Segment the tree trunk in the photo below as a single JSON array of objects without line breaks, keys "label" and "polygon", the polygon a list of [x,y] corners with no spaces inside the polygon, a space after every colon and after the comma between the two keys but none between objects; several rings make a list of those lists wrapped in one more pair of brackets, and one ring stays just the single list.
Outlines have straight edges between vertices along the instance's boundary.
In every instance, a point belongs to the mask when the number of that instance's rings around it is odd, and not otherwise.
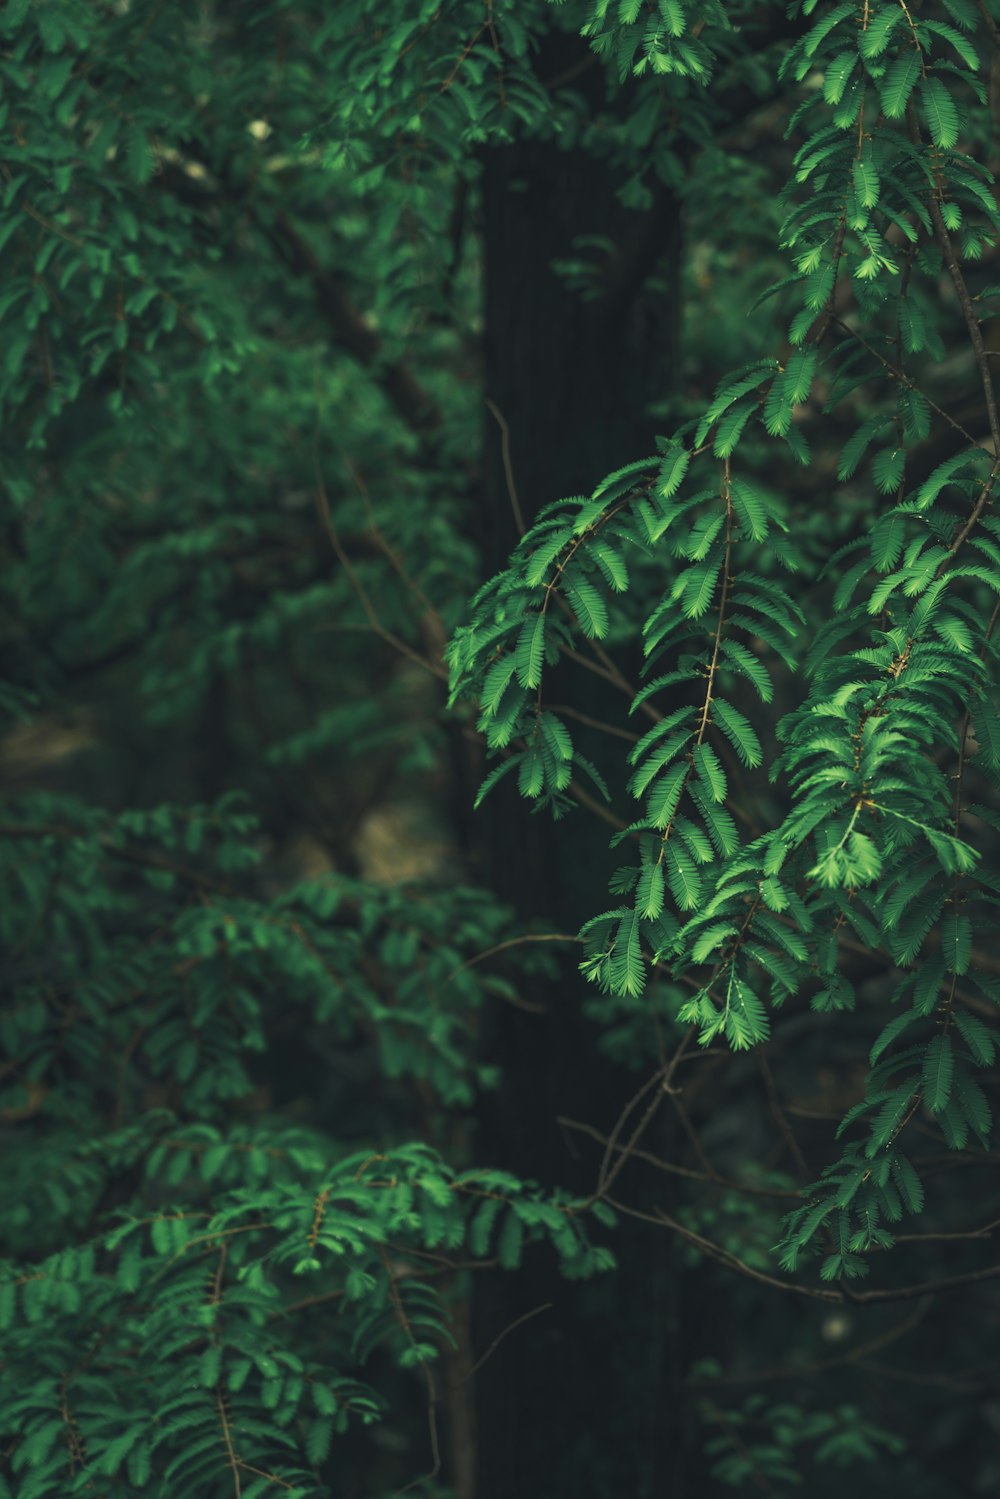
[{"label": "tree trunk", "polygon": [[[613,193],[620,174],[582,151],[531,139],[484,154],[482,192],[486,287],[485,394],[492,407],[485,419],[485,488],[478,530],[488,574],[501,569],[517,537],[517,510],[528,525],[540,506],[560,497],[587,492],[610,470],[656,449],[646,406],[668,394],[677,354],[677,273],[680,237],[677,204],[664,189],[645,214],[624,210]],[[665,1375],[679,1365],[654,1343],[667,1337],[670,1294],[660,1265],[642,1264],[653,1253],[665,1259],[667,1246],[624,1230],[615,1239],[616,1253],[632,1256],[628,1273],[649,1277],[649,1304],[639,1284],[627,1291],[606,1282],[576,1284],[562,1280],[550,1251],[529,1252],[520,1274],[477,1276],[472,1328],[478,1358],[512,1322],[546,1303],[551,1305],[506,1337],[476,1376],[477,1499],[544,1499],[565,1493],[681,1496],[666,1418]],[[594,1183],[594,1147],[584,1148],[556,1123],[560,1112],[609,1127],[636,1080],[622,1075],[596,1050],[597,1029],[583,1019],[575,950],[569,950],[559,983],[537,983],[525,997],[545,1007],[543,1016],[503,1005],[485,1045],[504,1071],[502,1089],[480,1110],[480,1157],[531,1179],[588,1192]],[[540,916],[571,932],[589,915],[581,896],[604,883],[604,837],[583,812],[556,825],[546,813],[533,817],[505,783],[483,808],[484,878],[524,916]],[[554,35],[540,76],[557,76],[587,62],[586,46],[575,36]],[[555,272],[553,261],[596,258],[599,294],[587,300]],[[579,708],[619,716],[625,699],[588,674]],[[603,69],[589,65],[580,72],[594,113],[603,107]],[[670,292],[651,291],[647,283],[655,270]],[[596,237],[603,249],[579,248],[580,236]],[[657,1402],[654,1436],[648,1431],[649,1402]],[[658,1372],[652,1388],[642,1383],[652,1368]]]}]

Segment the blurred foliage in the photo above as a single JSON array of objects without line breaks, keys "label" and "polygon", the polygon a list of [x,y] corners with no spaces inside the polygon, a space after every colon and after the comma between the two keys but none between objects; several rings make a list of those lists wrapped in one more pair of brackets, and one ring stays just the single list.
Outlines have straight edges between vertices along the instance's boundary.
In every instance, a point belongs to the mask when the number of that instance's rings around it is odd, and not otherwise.
[{"label": "blurred foliage", "polygon": [[[539,1494],[710,1493],[731,1487],[961,1496],[995,1491],[996,1201],[990,1183],[1000,751],[995,692],[1000,530],[992,514],[1000,428],[992,389],[998,5],[639,0],[236,0],[11,0],[0,17],[0,296],[3,984],[0,1018],[0,1495],[390,1495],[493,1499],[501,1455],[517,1446]],[[534,431],[554,430],[561,377],[588,382],[614,450],[627,401],[654,456],[620,447],[583,496],[537,489],[490,382],[518,316],[556,306],[590,341],[536,350],[552,386]],[[551,161],[565,192],[533,197],[546,263],[511,206]],[[603,437],[582,410],[568,445],[590,454]],[[503,162],[507,241],[488,207]],[[599,912],[613,824],[612,909]],[[597,229],[581,208],[614,189]],[[498,259],[521,254],[500,294]]]}]

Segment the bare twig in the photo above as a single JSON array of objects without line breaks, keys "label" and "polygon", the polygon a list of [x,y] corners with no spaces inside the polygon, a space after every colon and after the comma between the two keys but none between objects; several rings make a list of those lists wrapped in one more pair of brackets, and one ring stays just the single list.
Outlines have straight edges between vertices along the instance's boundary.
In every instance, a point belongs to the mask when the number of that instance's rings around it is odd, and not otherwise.
[{"label": "bare twig", "polygon": [[566,788],[569,795],[581,805],[612,827],[619,831],[624,829],[629,825],[589,793],[574,780]]},{"label": "bare twig", "polygon": [[968,430],[948,412],[934,401],[901,370],[882,354],[857,330],[836,314],[831,314],[830,321],[867,350],[883,367],[890,376],[900,382],[905,388],[913,390],[925,400],[930,408],[965,439],[970,446],[978,446],[976,440]]},{"label": "bare twig", "polygon": [[[696,1028],[692,1025],[686,1031],[681,1041],[666,1066],[659,1069],[627,1103],[610,1135],[599,1170],[597,1190],[591,1201],[596,1201],[606,1196],[617,1179],[659,1108],[665,1096],[674,1093],[672,1079],[695,1035]],[[618,1140],[629,1116],[651,1088],[655,1088],[654,1095],[625,1146],[619,1148]],[[619,1151],[617,1160],[613,1159],[615,1150]]]},{"label": "bare twig", "polygon": [[948,270],[957,295],[981,382],[995,458],[1000,462],[1000,420],[992,376],[979,322],[959,262],[958,257],[945,224],[938,198],[935,194],[929,201],[929,210]]},{"label": "bare twig", "polygon": [[518,1317],[504,1328],[493,1341],[485,1352],[462,1379],[452,1384],[449,1388],[454,1389],[467,1382],[480,1370],[503,1340],[511,1333],[528,1321],[538,1315],[552,1308],[553,1303],[547,1302],[539,1305]]},{"label": "bare twig", "polygon": [[506,940],[478,953],[451,971],[444,982],[449,983],[461,973],[483,961],[502,952],[517,946],[534,943],[578,943],[581,939],[576,934],[558,933],[545,933],[541,934],[524,934]]},{"label": "bare twig", "polygon": [[[636,1146],[629,1153],[633,1159],[640,1160],[667,1174],[676,1175],[686,1179],[698,1181],[747,1196],[799,1200],[803,1194],[792,1189],[758,1187],[665,1160],[651,1152]],[[586,1135],[606,1148],[609,1138],[592,1126],[565,1116],[558,1116],[557,1123],[564,1127]],[[627,1148],[618,1144],[613,1148],[620,1153]],[[701,1056],[708,1055],[702,1051]]]},{"label": "bare twig", "polygon": [[513,513],[518,535],[523,536],[527,529],[516,486],[511,459],[509,426],[498,406],[491,398],[486,398],[485,404],[495,419],[500,429],[501,436],[502,458],[508,495]]},{"label": "bare twig", "polygon": [[[635,733],[603,720],[594,718],[570,706],[562,704],[547,704],[549,711],[575,720],[607,734],[624,740],[631,743],[637,742],[640,736]],[[592,663],[583,663],[590,667]]]},{"label": "bare twig", "polygon": [[405,568],[403,562],[381,529],[368,486],[363,475],[354,463],[349,454],[341,450],[342,457],[351,479],[363,502],[375,541],[391,566],[426,616],[431,621],[442,650],[446,638],[446,633],[440,612]]},{"label": "bare twig", "polygon": [[707,1256],[759,1283],[788,1294],[831,1303],[858,1305],[887,1303],[931,1296],[1000,1278],[1000,1263],[952,1276],[907,1285],[855,1292],[842,1280],[834,1290],[781,1280],[755,1268],[724,1247],[700,1235],[658,1208],[652,1213],[642,1212],[607,1196],[608,1204],[626,1216],[667,1228],[695,1246]]},{"label": "bare twig", "polygon": [[768,1060],[762,1048],[757,1048],[755,1053],[758,1066],[763,1080],[771,1114],[799,1172],[806,1177],[810,1175],[808,1166],[782,1107]]},{"label": "bare twig", "polygon": [[706,1239],[660,1210],[653,1214],[638,1210],[609,1197],[608,1204],[626,1216],[669,1229],[713,1259],[757,1282],[790,1295],[835,1304],[841,1304],[845,1299],[840,1290],[806,1286],[790,1281],[784,1281],[756,1269],[722,1246]]},{"label": "bare twig", "polygon": [[447,682],[448,674],[443,664],[423,657],[403,640],[384,626],[340,539],[333,522],[328,498],[317,460],[316,465],[316,502],[319,515],[331,545],[361,605],[372,632],[407,658],[438,679]]}]

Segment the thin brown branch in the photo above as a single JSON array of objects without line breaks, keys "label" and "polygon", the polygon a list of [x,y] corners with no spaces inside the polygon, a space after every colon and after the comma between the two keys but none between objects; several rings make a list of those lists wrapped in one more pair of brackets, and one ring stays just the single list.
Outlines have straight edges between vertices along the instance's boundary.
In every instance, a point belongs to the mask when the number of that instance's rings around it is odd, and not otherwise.
[{"label": "thin brown branch", "polygon": [[[665,1067],[659,1069],[627,1103],[610,1135],[599,1170],[597,1190],[591,1201],[596,1201],[606,1196],[626,1165],[632,1153],[645,1133],[662,1103],[664,1097],[675,1093],[672,1084],[673,1077],[695,1035],[696,1028],[692,1025],[685,1032],[677,1048]],[[618,1141],[625,1124],[632,1112],[651,1089],[655,1088],[654,1095],[624,1147],[618,1147]],[[616,1150],[620,1151],[616,1161],[613,1156]]]},{"label": "thin brown branch", "polygon": [[948,412],[934,401],[901,370],[882,354],[857,330],[838,315],[832,313],[830,321],[866,349],[881,364],[888,374],[907,388],[913,390],[925,400],[930,408],[965,439],[970,446],[978,446],[976,440],[968,430]]},{"label": "thin brown branch", "polygon": [[893,1235],[896,1243],[908,1243],[954,1241],[967,1241],[988,1238],[1000,1227],[1000,1218],[972,1230],[951,1232],[935,1232]]},{"label": "thin brown branch", "polygon": [[216,1389],[217,1408],[228,1462],[233,1478],[234,1494],[239,1499],[242,1493],[242,1486],[240,1474],[241,1465],[234,1448],[231,1429],[225,1403],[225,1399],[221,1384],[217,1384]]},{"label": "thin brown branch", "polygon": [[928,206],[944,259],[957,295],[982,386],[994,456],[1000,463],[1000,421],[992,375],[983,341],[981,328],[959,262],[958,256],[944,221],[937,194],[931,196]]},{"label": "thin brown branch", "polygon": [[468,1372],[462,1379],[448,1387],[454,1390],[469,1380],[480,1370],[503,1340],[512,1332],[536,1316],[552,1308],[554,1304],[546,1301],[518,1317],[504,1328],[491,1343],[485,1353],[479,1358]]},{"label": "thin brown branch", "polygon": [[362,607],[372,633],[433,676],[447,683],[448,673],[443,664],[425,658],[383,625],[367,591],[360,579],[340,539],[333,522],[329,501],[317,460],[316,465],[316,502],[319,515],[329,541]]},{"label": "thin brown branch", "polygon": [[708,1257],[714,1259],[754,1281],[789,1295],[836,1304],[842,1303],[845,1299],[840,1290],[806,1286],[790,1281],[783,1281],[751,1266],[730,1251],[698,1234],[660,1210],[653,1214],[638,1210],[609,1197],[607,1201],[615,1210],[629,1217],[671,1230],[703,1252]]},{"label": "thin brown branch", "polygon": [[[602,1196],[608,1183],[611,1166],[615,1151],[619,1149],[618,1140],[632,1112],[652,1089],[656,1088],[665,1074],[665,1068],[659,1068],[626,1103],[607,1138],[606,1147],[599,1167],[597,1194]],[[654,1111],[661,1101],[658,1092],[654,1099]],[[634,1139],[633,1145],[638,1142]]]},{"label": "thin brown branch", "polygon": [[222,1290],[228,1254],[228,1240],[223,1240],[220,1244],[218,1265],[212,1281],[212,1291],[210,1299],[211,1304],[216,1305],[220,1304],[222,1300]]},{"label": "thin brown branch", "polygon": [[288,1490],[294,1489],[295,1485],[283,1479],[272,1472],[260,1469],[241,1459],[236,1459],[240,1470],[262,1477],[282,1488]]},{"label": "thin brown branch", "polygon": [[581,939],[576,934],[558,933],[546,933],[542,934],[525,934],[508,939],[476,954],[451,971],[444,981],[446,985],[461,973],[481,962],[517,946],[534,943],[578,943]]},{"label": "thin brown branch", "polygon": [[671,1097],[672,1105],[695,1155],[709,1179],[716,1182],[721,1182],[722,1178],[710,1161],[704,1149],[700,1137],[689,1116],[679,1095],[675,1094]]},{"label": "thin brown branch", "polygon": [[566,789],[569,795],[581,805],[612,827],[619,831],[624,829],[629,825],[583,788],[574,779]]},{"label": "thin brown branch", "polygon": [[995,458],[988,475],[981,488],[975,504],[968,517],[949,545],[949,554],[953,555],[959,551],[974,528],[978,523],[985,509],[992,499],[994,487],[1000,468],[1000,453]]},{"label": "thin brown branch", "polygon": [[[590,640],[586,643],[598,657],[598,661],[592,661],[572,648],[562,647],[562,655],[588,671],[613,685],[633,700],[636,694],[636,689],[618,669],[613,660],[595,641]],[[660,722],[662,717],[647,700],[639,704],[639,711],[652,722]],[[559,603],[568,617],[573,618],[572,612],[564,600],[560,599]]]},{"label": "thin brown branch", "polygon": [[271,1313],[268,1320],[277,1320],[294,1313],[341,1299],[346,1293],[344,1288],[340,1288],[301,1299]]},{"label": "thin brown branch", "polygon": [[755,1268],[724,1247],[696,1233],[660,1209],[651,1214],[634,1209],[607,1195],[608,1204],[626,1216],[667,1228],[698,1248],[707,1256],[755,1281],[785,1293],[821,1301],[854,1305],[880,1304],[931,1296],[1000,1278],[1000,1263],[956,1275],[897,1287],[890,1287],[864,1291],[854,1291],[842,1280],[837,1289],[828,1289],[781,1280]]},{"label": "thin brown branch", "polygon": [[[701,1182],[743,1195],[766,1198],[801,1200],[802,1193],[791,1189],[757,1187],[665,1160],[651,1152],[634,1146],[630,1153],[633,1159],[640,1160],[665,1173]],[[593,1139],[599,1144],[606,1147],[609,1139],[591,1125],[563,1116],[558,1116],[557,1123]],[[614,1149],[621,1152],[627,1148],[617,1144]],[[699,1053],[702,1057],[708,1053]]]},{"label": "thin brown branch", "polygon": [[927,1295],[934,1295],[972,1285],[980,1284],[1000,1277],[1000,1263],[949,1277],[926,1281],[906,1286],[873,1290],[865,1292],[852,1292],[844,1285],[844,1299],[853,1304],[885,1303]]},{"label": "thin brown branch", "polygon": [[[727,458],[723,461],[720,495],[725,507],[725,541],[722,570],[719,582],[719,602],[711,656],[705,675],[705,690],[695,740],[695,750],[703,744],[711,719],[710,715],[715,691],[721,645],[730,589],[734,520],[731,486],[731,461]],[[659,866],[664,860],[677,815],[678,800],[662,832],[657,860]],[[683,778],[682,789],[687,787],[695,770],[693,751],[688,756],[688,764]]]},{"label": "thin brown branch", "polygon": [[469,40],[447,76],[438,88],[438,92],[442,94],[449,90],[460,72],[466,60],[489,25],[488,18],[479,27]]},{"label": "thin brown branch", "polygon": [[417,582],[408,572],[402,560],[381,529],[368,486],[363,475],[346,452],[342,452],[343,460],[353,483],[364,504],[372,534],[379,548],[405,587],[423,612],[423,616],[431,622],[435,636],[439,643],[438,654],[442,653],[446,638],[446,632],[440,612]]},{"label": "thin brown branch", "polygon": [[[621,680],[616,674],[589,660],[578,652],[571,648],[562,647],[562,655],[571,660],[593,674],[617,686],[621,686]],[[572,613],[564,604],[567,614]]]},{"label": "thin brown branch", "polygon": [[486,398],[485,404],[500,427],[502,456],[507,490],[517,530],[519,536],[523,536],[527,529],[515,482],[510,450],[510,435],[508,423],[496,403],[490,398]]},{"label": "thin brown branch", "polygon": [[771,1115],[800,1174],[806,1177],[810,1175],[808,1166],[782,1107],[769,1063],[763,1049],[758,1047],[755,1053],[757,1062],[763,1081]]},{"label": "thin brown branch", "polygon": [[622,739],[630,743],[638,742],[640,736],[635,733],[603,720],[594,718],[569,705],[547,703],[548,711],[567,717],[612,736]]}]

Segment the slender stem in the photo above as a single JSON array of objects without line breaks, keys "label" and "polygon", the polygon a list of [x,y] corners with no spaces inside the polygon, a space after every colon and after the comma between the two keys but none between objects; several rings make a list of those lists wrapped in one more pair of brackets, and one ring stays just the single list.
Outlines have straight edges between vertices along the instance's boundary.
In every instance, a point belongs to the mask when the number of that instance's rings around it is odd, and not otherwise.
[{"label": "slender stem", "polygon": [[488,397],[485,404],[500,427],[502,455],[507,490],[519,537],[524,535],[527,529],[515,481],[510,452],[510,438],[509,425],[496,403]]},{"label": "slender stem", "polygon": [[[711,656],[706,675],[706,686],[695,741],[695,749],[702,745],[708,728],[717,672],[730,585],[733,530],[733,517],[730,458],[723,460],[721,494],[726,512],[726,529],[718,611]],[[662,863],[674,823],[672,815],[662,833],[657,863]],[[685,788],[694,772],[694,761],[691,757],[683,782]]]},{"label": "slender stem", "polygon": [[[696,1028],[690,1025],[665,1068],[661,1068],[629,1102],[615,1126],[607,1144],[599,1172],[598,1189],[587,1205],[605,1197],[620,1174],[662,1103],[664,1096],[674,1094],[672,1079],[696,1033]],[[654,1096],[625,1146],[619,1148],[617,1141],[625,1122],[632,1110],[651,1087],[655,1088]],[[612,1160],[615,1148],[620,1152],[617,1161]]]},{"label": "slender stem", "polygon": [[726,508],[726,523],[725,546],[720,591],[719,607],[712,654],[708,669],[706,688],[695,745],[700,746],[704,740],[709,721],[709,715],[712,702],[728,598],[731,563],[733,524],[730,459],[724,459],[722,495]]},{"label": "slender stem", "polygon": [[575,720],[609,735],[633,743],[638,742],[640,736],[630,731],[608,722],[590,716],[568,705],[560,704],[549,704],[549,711]]},{"label": "slender stem", "polygon": [[462,972],[489,958],[514,947],[532,943],[578,943],[581,939],[576,934],[558,933],[546,933],[542,934],[525,934],[508,939],[476,954],[451,971],[444,981],[446,985]]},{"label": "slender stem", "polygon": [[612,811],[583,788],[574,779],[566,789],[568,794],[582,806],[618,831],[625,829],[628,825]]},{"label": "slender stem", "polygon": [[840,1290],[819,1288],[779,1279],[755,1268],[730,1251],[688,1228],[660,1209],[650,1213],[632,1208],[616,1199],[608,1198],[609,1205],[626,1216],[670,1230],[686,1241],[692,1244],[708,1257],[714,1259],[754,1281],[789,1295],[840,1305],[846,1298]]},{"label": "slender stem", "polygon": [[[802,1196],[801,1192],[789,1189],[759,1187],[723,1177],[714,1172],[699,1170],[666,1160],[637,1146],[629,1152],[633,1159],[640,1160],[667,1174],[698,1181],[746,1196],[799,1201]],[[592,1126],[565,1116],[559,1116],[557,1122],[564,1127],[588,1136],[604,1147],[608,1146],[608,1138]],[[699,1051],[698,1058],[721,1054],[716,1052]],[[623,1152],[627,1147],[615,1144],[614,1151]]]},{"label": "slender stem", "polygon": [[[935,172],[935,186],[928,199],[928,208],[938,242],[958,299],[981,382],[993,448],[994,457],[1000,461],[1000,421],[992,375],[974,305],[962,272],[958,256],[944,220],[941,206],[942,192],[939,153],[932,143],[930,148]],[[918,146],[922,144],[921,132],[914,102],[912,97],[907,107],[907,118],[911,137]]]},{"label": "slender stem", "polygon": [[242,1465],[235,1452],[230,1424],[221,1385],[217,1385],[216,1390],[217,1408],[229,1466],[233,1477],[234,1495],[239,1499],[242,1493],[240,1470]]},{"label": "slender stem", "polygon": [[983,512],[993,497],[993,490],[1000,468],[1000,450],[998,450],[988,475],[983,484],[974,506],[967,519],[958,531],[949,547],[949,554],[953,556],[962,547],[981,517]]},{"label": "slender stem", "polygon": [[926,401],[930,408],[956,431],[972,446],[976,446],[976,440],[964,425],[938,404],[907,375],[874,347],[865,337],[838,315],[831,314],[831,322],[837,325],[842,331],[868,351],[882,366],[891,377],[897,380],[908,389],[912,390]]},{"label": "slender stem", "polygon": [[796,1138],[783,1109],[771,1069],[763,1048],[757,1048],[755,1054],[764,1084],[770,1112],[799,1172],[804,1176],[809,1177],[809,1169]]},{"label": "slender stem", "polygon": [[363,609],[372,633],[384,641],[431,675],[444,682],[448,682],[448,672],[442,664],[428,659],[418,653],[403,640],[384,626],[340,539],[333,522],[327,493],[317,463],[316,472],[316,502],[319,515],[330,543]]},{"label": "slender stem", "polygon": [[931,198],[929,205],[931,216],[960,305],[982,385],[994,455],[1000,458],[1000,421],[992,375],[980,328],[971,297],[961,270],[957,254],[943,218],[939,201],[936,196]]},{"label": "slender stem", "polygon": [[757,1282],[788,1294],[831,1303],[845,1303],[853,1305],[882,1304],[934,1295],[1000,1278],[1000,1262],[953,1276],[901,1286],[854,1292],[842,1281],[838,1289],[826,1289],[778,1279],[756,1269],[722,1246],[704,1238],[659,1209],[654,1213],[647,1213],[630,1207],[615,1199],[608,1198],[609,1205],[626,1216],[668,1228],[709,1256]]},{"label": "slender stem", "polygon": [[504,1328],[494,1339],[485,1352],[475,1363],[463,1378],[447,1388],[454,1389],[468,1381],[480,1370],[503,1340],[511,1333],[536,1316],[552,1308],[554,1304],[550,1302],[545,1302],[533,1308],[515,1319]]}]

